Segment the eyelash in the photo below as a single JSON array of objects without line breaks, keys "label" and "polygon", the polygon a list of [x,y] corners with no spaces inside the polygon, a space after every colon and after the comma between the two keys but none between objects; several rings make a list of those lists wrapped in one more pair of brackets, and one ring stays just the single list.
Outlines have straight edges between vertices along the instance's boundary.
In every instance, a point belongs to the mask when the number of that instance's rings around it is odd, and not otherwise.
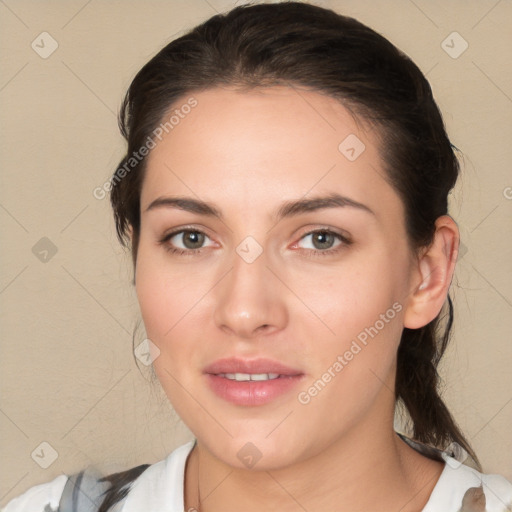
[{"label": "eyelash", "polygon": [[[336,232],[326,228],[321,228],[305,233],[299,240],[299,241],[307,236],[319,233],[333,235],[342,243],[335,247],[335,248],[323,250],[316,249],[303,249],[306,253],[306,257],[313,258],[324,256],[329,256],[338,253],[346,247],[351,245],[352,241],[348,238]],[[181,256],[199,256],[204,248],[196,249],[182,249],[174,247],[168,244],[168,241],[176,235],[184,233],[198,233],[207,236],[203,231],[196,229],[182,229],[166,234],[159,242],[159,244],[164,246],[165,250],[170,253]]]},{"label": "eyelash", "polygon": [[330,256],[337,254],[352,244],[352,242],[349,238],[327,228],[322,228],[314,230],[305,233],[299,240],[299,241],[308,236],[320,233],[332,235],[342,243],[333,248],[324,250],[316,249],[303,249],[306,253],[306,257],[311,258]]}]

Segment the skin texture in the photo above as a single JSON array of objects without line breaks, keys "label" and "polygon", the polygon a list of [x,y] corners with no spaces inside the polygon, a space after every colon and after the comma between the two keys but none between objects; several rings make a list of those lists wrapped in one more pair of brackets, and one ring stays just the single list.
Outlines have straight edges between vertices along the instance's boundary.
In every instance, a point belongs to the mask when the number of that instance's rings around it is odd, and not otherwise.
[{"label": "skin texture", "polygon": [[[198,477],[203,511],[267,510],[296,511],[422,510],[442,470],[442,465],[419,454],[398,439],[393,429],[396,354],[403,327],[420,328],[435,317],[444,303],[457,255],[458,231],[451,217],[439,217],[433,245],[414,254],[407,242],[403,204],[385,177],[375,130],[356,119],[336,100],[312,91],[278,86],[241,92],[221,87],[193,94],[199,104],[151,151],[141,193],[141,228],[136,269],[136,289],[147,334],[160,352],[153,367],[172,405],[199,441],[186,463],[185,508],[198,507]],[[266,357],[301,370],[305,375],[297,388],[267,404],[253,407],[233,405],[214,394],[206,384],[203,367],[229,355],[250,359]],[[395,304],[395,314],[307,405],[296,398],[322,376],[365,329],[374,325]],[[278,220],[273,216],[283,202],[327,195],[333,191],[365,205],[370,211],[349,206],[322,209]],[[223,220],[167,206],[148,208],[157,198],[181,195],[211,203],[222,212]],[[337,147],[351,133],[366,145],[358,158],[351,162]],[[249,264],[235,250],[250,235],[262,249],[262,254]],[[250,441],[262,455],[250,470],[236,455]],[[165,235],[183,228],[200,231],[206,234],[203,242],[180,233],[161,244]],[[320,240],[310,232],[322,229],[342,234],[351,244],[335,238]],[[168,252],[172,247],[190,251],[184,255]]]}]

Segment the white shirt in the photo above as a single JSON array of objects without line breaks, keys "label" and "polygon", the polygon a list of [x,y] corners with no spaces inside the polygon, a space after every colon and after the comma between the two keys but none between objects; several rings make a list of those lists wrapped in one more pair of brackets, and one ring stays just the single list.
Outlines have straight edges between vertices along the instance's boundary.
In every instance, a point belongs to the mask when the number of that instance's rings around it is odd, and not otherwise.
[{"label": "white shirt", "polygon": [[[127,497],[119,510],[123,512],[184,512],[184,473],[186,460],[194,445],[194,440],[177,448],[165,459],[149,466],[133,483]],[[486,512],[507,512],[512,510],[512,483],[499,475],[481,473],[474,469],[462,464],[448,456],[444,456],[446,462],[441,475],[427,503],[422,512],[459,512],[465,492],[470,488],[482,485],[486,499]],[[48,512],[57,510],[60,498],[68,477],[62,474],[50,482],[32,487],[23,494],[9,502],[0,512]]]}]

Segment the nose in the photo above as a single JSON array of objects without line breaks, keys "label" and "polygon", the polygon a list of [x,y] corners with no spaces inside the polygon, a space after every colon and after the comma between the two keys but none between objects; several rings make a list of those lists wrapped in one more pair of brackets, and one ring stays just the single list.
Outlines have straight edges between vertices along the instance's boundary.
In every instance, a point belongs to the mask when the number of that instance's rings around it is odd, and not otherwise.
[{"label": "nose", "polygon": [[214,320],[218,328],[237,338],[250,339],[277,331],[284,328],[288,320],[288,314],[286,306],[286,289],[280,281],[267,266],[267,262],[265,250],[255,261],[248,263],[235,252],[232,268],[214,289],[216,295],[215,302]]}]

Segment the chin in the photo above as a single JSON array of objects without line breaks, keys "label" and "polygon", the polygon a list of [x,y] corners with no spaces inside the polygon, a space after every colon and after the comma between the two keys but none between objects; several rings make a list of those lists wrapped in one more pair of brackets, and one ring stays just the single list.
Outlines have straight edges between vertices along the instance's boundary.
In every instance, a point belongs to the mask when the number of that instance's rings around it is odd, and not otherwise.
[{"label": "chin", "polygon": [[278,433],[276,427],[279,423],[272,422],[272,428],[262,428],[257,430],[249,429],[231,437],[224,433],[222,438],[210,435],[202,436],[200,431],[196,436],[200,443],[218,459],[227,465],[235,468],[256,471],[268,471],[277,470],[307,459],[316,453],[315,446],[307,445],[308,439],[315,441],[316,437],[303,432],[300,438],[293,437],[292,433],[284,430]]}]

